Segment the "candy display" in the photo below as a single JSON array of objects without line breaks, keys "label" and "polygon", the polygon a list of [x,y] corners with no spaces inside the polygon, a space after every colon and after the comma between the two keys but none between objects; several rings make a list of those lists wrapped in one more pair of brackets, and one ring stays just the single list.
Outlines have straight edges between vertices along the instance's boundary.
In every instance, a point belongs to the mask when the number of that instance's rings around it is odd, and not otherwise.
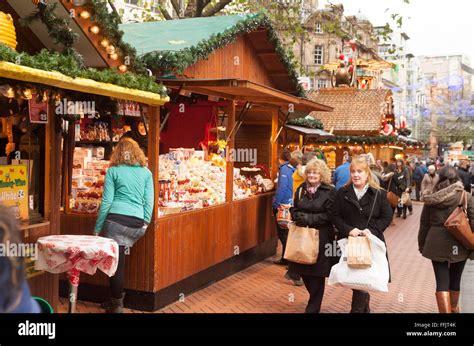
[{"label": "candy display", "polygon": [[200,152],[194,152],[194,149],[172,149],[169,154],[160,155],[159,162],[159,180],[160,194],[159,198],[160,216],[190,210],[198,209],[214,205],[225,202],[226,174],[225,167],[215,165],[213,161],[205,161]]},{"label": "candy display", "polygon": [[106,172],[109,166],[109,161],[101,160],[102,152],[99,148],[75,148],[70,204],[70,211],[80,213],[93,214],[97,213],[102,197]]},{"label": "candy display", "polygon": [[110,142],[109,124],[105,122],[95,122],[90,124],[86,127],[80,130],[80,141],[99,141]]},{"label": "candy display", "polygon": [[264,178],[261,174],[261,169],[245,167],[240,169],[234,168],[234,189],[233,196],[234,200],[238,200],[247,198],[253,195],[259,194],[273,190],[274,186],[273,182],[269,179]]}]

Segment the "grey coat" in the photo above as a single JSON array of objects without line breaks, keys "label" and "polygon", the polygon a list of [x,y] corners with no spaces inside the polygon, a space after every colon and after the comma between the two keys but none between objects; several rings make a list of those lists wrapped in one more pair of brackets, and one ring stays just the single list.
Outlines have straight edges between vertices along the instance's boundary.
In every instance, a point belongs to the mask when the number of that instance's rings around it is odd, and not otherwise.
[{"label": "grey coat", "polygon": [[424,200],[424,196],[428,194],[431,194],[435,186],[439,180],[439,176],[436,172],[433,178],[430,174],[426,173],[423,178],[421,185],[422,200]]},{"label": "grey coat", "polygon": [[[468,259],[474,259],[474,252],[463,247],[451,234],[444,226],[444,223],[457,206],[460,200],[463,187],[462,182],[458,182],[431,194],[425,195],[424,199],[425,203],[421,216],[420,223],[420,227],[418,236],[419,250],[424,257],[436,261],[443,262],[447,261],[451,263],[459,262]],[[472,198],[469,194],[468,199],[468,215],[472,229],[474,229],[474,208]]]}]

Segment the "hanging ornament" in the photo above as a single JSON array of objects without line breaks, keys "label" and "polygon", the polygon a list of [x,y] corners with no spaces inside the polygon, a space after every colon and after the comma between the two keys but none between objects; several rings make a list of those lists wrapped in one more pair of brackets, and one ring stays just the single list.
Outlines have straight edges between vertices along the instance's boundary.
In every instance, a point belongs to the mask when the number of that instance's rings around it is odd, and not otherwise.
[{"label": "hanging ornament", "polygon": [[0,42],[15,50],[17,45],[16,34],[15,28],[13,22],[11,15],[0,11]]},{"label": "hanging ornament", "polygon": [[15,93],[13,89],[10,85],[6,84],[8,85],[4,85],[0,86],[0,93],[5,97],[9,98],[13,98],[15,97]]},{"label": "hanging ornament", "polygon": [[32,93],[31,89],[27,88],[23,88],[19,90],[19,97],[25,100],[29,100],[32,99]]},{"label": "hanging ornament", "polygon": [[44,10],[47,6],[47,5],[44,0],[32,0],[32,3],[36,6],[41,10]]}]

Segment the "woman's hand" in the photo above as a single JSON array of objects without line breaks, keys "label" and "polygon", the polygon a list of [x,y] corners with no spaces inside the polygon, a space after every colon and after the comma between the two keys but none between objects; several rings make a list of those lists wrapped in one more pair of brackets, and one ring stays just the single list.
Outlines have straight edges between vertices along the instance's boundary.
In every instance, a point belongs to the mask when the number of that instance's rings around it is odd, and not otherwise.
[{"label": "woman's hand", "polygon": [[304,227],[308,225],[307,215],[305,213],[301,212],[295,212],[293,221],[296,225],[300,227]]},{"label": "woman's hand", "polygon": [[370,236],[371,233],[369,229],[365,229],[361,231],[361,234],[364,236],[368,236],[366,237]]},{"label": "woman's hand", "polygon": [[355,237],[359,236],[362,231],[360,230],[361,229],[355,228],[349,232],[349,236]]}]

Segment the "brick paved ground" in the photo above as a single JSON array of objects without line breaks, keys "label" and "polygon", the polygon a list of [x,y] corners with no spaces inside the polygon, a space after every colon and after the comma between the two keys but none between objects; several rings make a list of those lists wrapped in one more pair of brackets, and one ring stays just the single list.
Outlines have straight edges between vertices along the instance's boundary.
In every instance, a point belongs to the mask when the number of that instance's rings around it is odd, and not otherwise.
[{"label": "brick paved ground", "polygon": [[[297,287],[283,277],[286,268],[272,264],[272,257],[238,273],[185,297],[184,301],[172,304],[159,311],[165,313],[204,313],[245,313],[303,313],[308,297],[305,286]],[[421,313],[438,312],[434,296],[435,285],[434,276],[430,261],[422,257],[418,252],[417,241],[419,218],[421,211],[421,204],[416,203],[414,207],[414,214],[405,220],[398,218],[394,219],[395,224],[386,231],[386,237],[392,274],[392,282],[389,286],[389,293],[371,293],[371,312],[417,312]],[[351,293],[349,289],[327,286],[322,306],[322,313],[341,313],[348,312],[350,308]],[[77,312],[102,312],[96,303],[78,302]],[[61,299],[60,312],[67,312],[67,299]],[[141,312],[125,309],[126,312],[140,313]]]}]

